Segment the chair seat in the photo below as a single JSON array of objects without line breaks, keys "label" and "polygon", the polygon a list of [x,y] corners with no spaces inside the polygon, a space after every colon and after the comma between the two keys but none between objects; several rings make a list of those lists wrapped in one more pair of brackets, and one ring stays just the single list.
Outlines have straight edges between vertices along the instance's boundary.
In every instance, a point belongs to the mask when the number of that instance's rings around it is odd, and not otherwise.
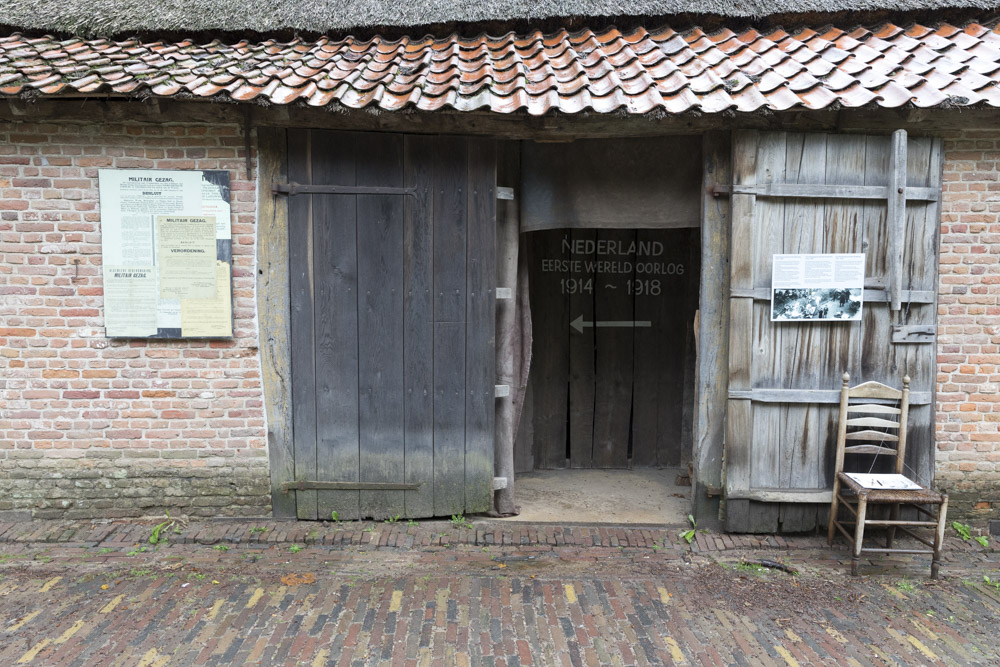
[{"label": "chair seat", "polygon": [[918,489],[873,489],[864,487],[844,472],[839,472],[838,477],[844,490],[849,490],[854,495],[865,494],[868,503],[904,503],[927,504],[942,504],[947,496],[933,490],[922,487]]}]

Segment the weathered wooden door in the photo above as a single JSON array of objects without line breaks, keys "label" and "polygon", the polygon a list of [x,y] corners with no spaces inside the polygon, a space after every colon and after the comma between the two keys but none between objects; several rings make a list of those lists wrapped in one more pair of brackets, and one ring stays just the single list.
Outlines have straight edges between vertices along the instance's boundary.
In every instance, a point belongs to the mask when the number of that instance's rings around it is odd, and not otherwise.
[{"label": "weathered wooden door", "polygon": [[[729,392],[726,438],[726,528],[734,532],[805,531],[825,522],[832,484],[837,399],[843,372],[851,373],[852,383],[873,380],[897,387],[908,373],[912,389],[906,471],[925,484],[933,477],[936,289],[941,160],[940,140],[926,138],[848,135],[745,131],[734,133],[731,199],[731,262]],[[771,322],[769,308],[773,255],[782,253],[864,253],[866,260],[862,322]]]},{"label": "weathered wooden door", "polygon": [[303,519],[386,517],[426,517],[487,510],[492,488],[494,393],[495,223],[495,142],[484,139],[300,130],[288,132],[288,181],[313,186],[291,191],[288,205],[291,330],[292,415],[296,512]]},{"label": "weathered wooden door", "polygon": [[530,417],[535,467],[543,469],[572,468],[618,468],[681,465],[689,453],[685,408],[692,402],[694,348],[692,327],[698,294],[698,229],[559,229],[530,232],[528,246],[533,338]]}]

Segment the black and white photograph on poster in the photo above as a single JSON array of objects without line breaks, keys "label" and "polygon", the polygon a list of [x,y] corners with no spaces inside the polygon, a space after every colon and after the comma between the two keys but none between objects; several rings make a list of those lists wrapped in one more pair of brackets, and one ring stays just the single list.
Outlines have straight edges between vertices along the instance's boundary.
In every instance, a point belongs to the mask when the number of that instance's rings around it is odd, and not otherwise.
[{"label": "black and white photograph on poster", "polygon": [[772,281],[771,321],[857,321],[861,319],[863,301],[865,257],[862,253],[853,254],[801,254],[773,256]]}]

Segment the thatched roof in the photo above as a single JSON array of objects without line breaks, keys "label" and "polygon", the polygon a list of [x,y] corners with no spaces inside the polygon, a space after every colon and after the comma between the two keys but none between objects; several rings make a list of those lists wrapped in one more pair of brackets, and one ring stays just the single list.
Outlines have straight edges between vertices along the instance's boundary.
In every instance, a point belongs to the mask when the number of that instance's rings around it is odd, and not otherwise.
[{"label": "thatched roof", "polygon": [[265,33],[286,30],[321,33],[354,29],[395,28],[441,24],[528,21],[580,17],[667,16],[680,14],[758,19],[779,14],[888,11],[896,12],[953,9],[997,9],[1000,2],[985,0],[784,0],[777,2],[761,0],[363,0],[5,0],[0,11],[0,24],[22,29],[81,35],[120,35],[126,33],[179,32],[244,32]]}]

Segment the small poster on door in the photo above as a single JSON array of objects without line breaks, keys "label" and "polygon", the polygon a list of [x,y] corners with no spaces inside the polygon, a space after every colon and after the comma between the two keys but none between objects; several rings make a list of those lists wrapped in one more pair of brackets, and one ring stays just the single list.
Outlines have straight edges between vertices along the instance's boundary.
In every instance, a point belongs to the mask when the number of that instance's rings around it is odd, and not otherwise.
[{"label": "small poster on door", "polygon": [[772,281],[771,321],[857,321],[861,319],[863,298],[865,258],[864,253],[848,254],[773,254]]}]

